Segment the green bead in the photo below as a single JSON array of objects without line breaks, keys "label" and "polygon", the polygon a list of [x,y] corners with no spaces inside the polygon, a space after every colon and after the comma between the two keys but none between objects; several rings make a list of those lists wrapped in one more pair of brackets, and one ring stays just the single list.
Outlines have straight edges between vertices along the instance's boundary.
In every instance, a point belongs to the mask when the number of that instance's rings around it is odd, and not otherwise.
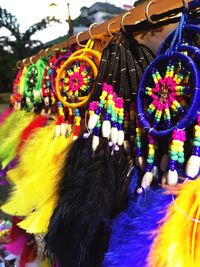
[{"label": "green bead", "polygon": [[180,163],[184,163],[185,162],[185,158],[179,158],[178,161]]},{"label": "green bead", "polygon": [[99,103],[98,106],[99,107],[103,108],[105,106],[101,103]]},{"label": "green bead", "polygon": [[177,155],[173,155],[172,157],[171,155],[171,159],[175,161],[179,160],[178,159],[178,156]]},{"label": "green bead", "polygon": [[184,152],[178,152],[178,156],[179,158],[184,157]]},{"label": "green bead", "polygon": [[170,156],[177,155],[177,152],[175,151],[170,150],[169,152]]},{"label": "green bead", "polygon": [[120,120],[119,118],[118,122],[119,124],[123,124],[123,120]]},{"label": "green bead", "polygon": [[152,159],[148,159],[147,157],[147,163],[153,163],[155,161]]},{"label": "green bead", "polygon": [[198,146],[200,146],[200,142],[198,141],[193,141],[193,145],[196,146],[200,147]]}]

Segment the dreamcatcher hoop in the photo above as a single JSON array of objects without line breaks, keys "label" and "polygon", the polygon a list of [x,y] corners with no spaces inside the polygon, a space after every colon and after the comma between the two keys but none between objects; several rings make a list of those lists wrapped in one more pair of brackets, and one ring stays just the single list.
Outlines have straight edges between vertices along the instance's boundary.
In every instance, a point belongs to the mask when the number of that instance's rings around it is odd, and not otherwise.
[{"label": "dreamcatcher hoop", "polygon": [[36,82],[35,86],[34,86],[33,90],[36,91],[40,92],[41,90],[42,85],[42,81],[41,77],[43,76],[43,72],[45,68],[46,64],[45,63],[42,59],[38,59],[37,62],[29,66],[26,73],[24,88],[24,94],[25,96],[30,98],[31,97],[33,92],[29,90],[29,82],[27,80],[29,77],[30,71],[31,73],[34,69],[37,70],[37,75],[35,76]]},{"label": "dreamcatcher hoop", "polygon": [[[152,136],[159,137],[164,137],[170,135],[174,129],[183,129],[189,127],[194,121],[196,117],[194,115],[199,108],[200,98],[200,92],[199,88],[200,82],[199,77],[199,72],[194,61],[189,57],[179,52],[173,52],[170,54],[163,54],[154,60],[145,71],[139,86],[137,97],[137,105],[138,117],[141,124],[144,128],[147,133],[151,133]],[[187,112],[185,116],[175,125],[165,130],[157,130],[151,126],[151,124],[146,117],[143,104],[144,92],[147,84],[152,73],[152,69],[158,66],[163,62],[167,61],[171,61],[175,62],[181,60],[191,73],[191,77],[193,88],[193,95],[192,95],[190,107]]]},{"label": "dreamcatcher hoop", "polygon": [[86,57],[81,55],[82,56],[71,57],[63,64],[59,70],[57,75],[55,84],[56,94],[58,98],[58,99],[65,107],[72,108],[72,109],[80,107],[86,104],[88,101],[90,97],[93,92],[94,87],[93,85],[90,92],[87,96],[79,97],[78,96],[78,101],[80,102],[71,103],[64,99],[64,98],[61,93],[60,86],[60,80],[62,77],[63,72],[68,68],[68,66],[74,62],[81,62],[79,61],[85,62],[90,66],[93,73],[93,78],[95,79],[97,75],[98,71],[97,67],[93,61]]},{"label": "dreamcatcher hoop", "polygon": [[[166,37],[164,41],[159,48],[157,54],[157,56],[162,54],[166,52],[170,46],[172,40],[175,32],[175,30],[173,31]],[[182,32],[183,34],[187,33],[191,34],[191,33],[195,34],[193,33],[200,33],[200,27],[198,25],[194,25],[186,24],[184,26],[183,24]]]}]

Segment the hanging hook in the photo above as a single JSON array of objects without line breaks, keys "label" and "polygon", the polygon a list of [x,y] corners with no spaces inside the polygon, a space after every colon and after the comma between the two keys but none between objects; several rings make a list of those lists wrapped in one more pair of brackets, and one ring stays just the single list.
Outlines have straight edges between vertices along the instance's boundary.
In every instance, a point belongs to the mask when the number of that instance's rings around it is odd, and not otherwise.
[{"label": "hanging hook", "polygon": [[45,51],[45,56],[49,57],[48,56],[52,53],[50,46],[49,48],[46,48]]},{"label": "hanging hook", "polygon": [[185,9],[189,10],[189,5],[187,1],[188,0],[182,0],[183,6],[184,4]]},{"label": "hanging hook", "polygon": [[145,13],[146,19],[147,19],[149,23],[153,24],[157,23],[151,19],[149,15],[149,9],[152,4],[155,4],[155,2],[156,1],[152,0],[150,1],[149,1],[145,8]]},{"label": "hanging hook", "polygon": [[96,23],[92,23],[89,27],[88,32],[91,40],[94,40],[94,36],[93,38],[91,31],[94,26],[98,24]]},{"label": "hanging hook", "polygon": [[23,65],[25,66],[29,66],[28,62],[27,61],[28,58],[26,58],[22,60]]},{"label": "hanging hook", "polygon": [[114,21],[110,21],[112,22],[108,23],[107,27],[107,31],[110,37],[113,37],[113,35],[110,29],[110,26],[116,23]]},{"label": "hanging hook", "polygon": [[124,25],[124,21],[125,17],[131,14],[130,10],[129,12],[127,12],[122,16],[121,23],[121,27],[124,33],[125,32],[126,32]]},{"label": "hanging hook", "polygon": [[20,69],[22,65],[22,61],[20,60],[19,59],[16,63],[17,70],[18,69]]},{"label": "hanging hook", "polygon": [[35,56],[33,56],[35,55],[31,56],[29,60],[29,64],[31,64],[31,65],[35,63]]},{"label": "hanging hook", "polygon": [[83,32],[79,32],[76,36],[76,43],[81,47],[85,47],[85,45],[82,45],[79,41],[78,39],[79,37]]}]

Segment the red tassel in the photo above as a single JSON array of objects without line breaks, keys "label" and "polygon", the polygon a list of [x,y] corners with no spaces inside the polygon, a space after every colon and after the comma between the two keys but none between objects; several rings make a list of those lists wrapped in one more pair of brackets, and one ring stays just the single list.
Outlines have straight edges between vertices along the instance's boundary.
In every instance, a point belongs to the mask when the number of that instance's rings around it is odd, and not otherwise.
[{"label": "red tassel", "polygon": [[20,143],[18,147],[18,151],[16,152],[19,152],[25,143],[28,138],[32,135],[37,128],[40,128],[45,126],[47,122],[47,117],[42,115],[40,115],[33,119],[33,120],[24,130],[22,133],[21,138],[21,139]]},{"label": "red tassel", "polygon": [[31,238],[30,242],[28,242],[24,250],[21,255],[20,260],[20,267],[25,267],[27,263],[31,263],[31,262],[35,261],[35,260],[37,257],[37,244],[34,238],[31,237]]}]

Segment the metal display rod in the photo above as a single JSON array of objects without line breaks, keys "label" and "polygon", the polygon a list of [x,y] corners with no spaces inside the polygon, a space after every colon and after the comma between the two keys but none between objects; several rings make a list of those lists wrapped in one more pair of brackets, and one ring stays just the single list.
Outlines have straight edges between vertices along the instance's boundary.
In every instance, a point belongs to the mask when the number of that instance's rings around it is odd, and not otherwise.
[{"label": "metal display rod", "polygon": [[[160,24],[164,25],[168,23],[175,18],[178,19],[180,16],[183,8],[190,8],[190,2],[199,2],[198,7],[200,4],[200,0],[193,1],[191,0],[152,0],[154,1],[145,2],[135,7],[130,10],[112,18],[98,25],[91,27],[86,31],[78,34],[78,38],[75,36],[69,38],[65,41],[55,45],[45,50],[44,49],[34,55],[19,62],[25,65],[31,64],[41,57],[45,55],[45,53],[52,53],[57,48],[62,48],[71,46],[77,43],[77,38],[79,43],[84,42],[93,36],[103,36],[118,31],[122,27],[129,29],[130,27],[134,31],[149,31],[154,28]],[[17,64],[18,66],[21,64]]]}]

